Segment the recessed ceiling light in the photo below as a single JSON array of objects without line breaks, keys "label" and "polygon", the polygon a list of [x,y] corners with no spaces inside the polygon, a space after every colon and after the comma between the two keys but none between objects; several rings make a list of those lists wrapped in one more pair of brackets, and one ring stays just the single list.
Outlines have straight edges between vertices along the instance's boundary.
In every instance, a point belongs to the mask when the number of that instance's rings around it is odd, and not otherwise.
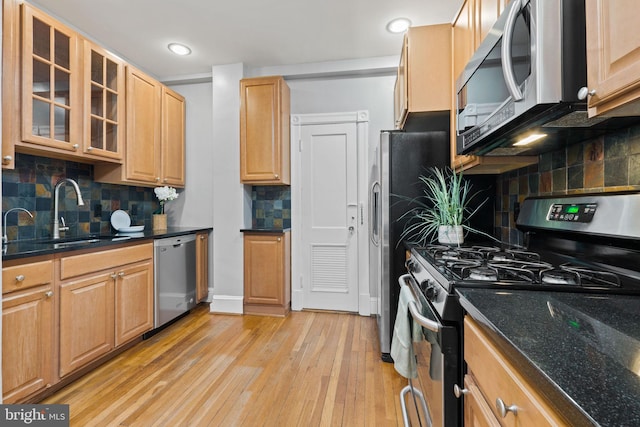
[{"label": "recessed ceiling light", "polygon": [[513,144],[515,146],[520,146],[527,145],[543,138],[547,136],[546,134],[532,134],[524,138]]},{"label": "recessed ceiling light", "polygon": [[168,45],[168,49],[172,52],[178,55],[185,56],[183,55],[188,55],[191,53],[191,49],[187,46],[179,43],[171,43]]},{"label": "recessed ceiling light", "polygon": [[396,18],[388,23],[386,27],[387,30],[392,33],[401,33],[407,30],[411,25],[411,21],[406,18]]}]

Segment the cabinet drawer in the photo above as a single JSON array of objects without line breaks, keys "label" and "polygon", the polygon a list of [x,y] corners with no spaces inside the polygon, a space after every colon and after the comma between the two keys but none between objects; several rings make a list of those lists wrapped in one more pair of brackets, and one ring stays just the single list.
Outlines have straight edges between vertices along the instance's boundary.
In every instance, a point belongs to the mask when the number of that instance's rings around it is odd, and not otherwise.
[{"label": "cabinet drawer", "polygon": [[36,286],[52,283],[53,279],[53,259],[46,259],[46,260],[17,263],[13,265],[6,261],[2,271],[2,290],[3,294]]},{"label": "cabinet drawer", "polygon": [[[506,426],[552,426],[567,425],[546,402],[533,386],[524,379],[510,362],[494,345],[473,320],[466,317],[464,323],[464,352],[469,372],[475,379],[478,386],[495,415]],[[498,398],[507,406],[515,405],[517,409],[516,414],[509,411],[503,419],[497,408]]]},{"label": "cabinet drawer", "polygon": [[99,250],[60,258],[60,279],[65,280],[70,278],[100,271],[152,258],[153,256],[153,242],[107,250]]}]

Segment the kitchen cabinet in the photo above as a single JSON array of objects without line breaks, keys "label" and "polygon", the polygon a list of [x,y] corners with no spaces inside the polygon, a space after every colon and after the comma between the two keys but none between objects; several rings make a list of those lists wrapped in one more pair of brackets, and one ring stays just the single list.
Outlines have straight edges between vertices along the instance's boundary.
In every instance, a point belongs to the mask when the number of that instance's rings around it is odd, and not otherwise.
[{"label": "kitchen cabinet", "polygon": [[2,119],[2,169],[15,169],[15,142],[20,139],[20,119],[21,115],[20,104],[20,66],[19,62],[21,41],[20,40],[20,7],[16,1],[4,0],[2,4]]},{"label": "kitchen cabinet", "polygon": [[84,125],[83,152],[88,155],[106,159],[122,160],[124,140],[125,102],[125,66],[124,62],[104,49],[85,39],[83,44],[84,52]]},{"label": "kitchen cabinet", "polygon": [[245,184],[268,185],[290,185],[290,91],[288,86],[281,76],[241,79],[240,84],[240,99],[241,103],[240,120],[240,181]]},{"label": "kitchen cabinet", "polygon": [[451,168],[459,172],[464,171],[465,174],[500,174],[515,169],[521,168],[538,162],[538,156],[492,156],[458,155],[456,144],[456,122],[457,99],[456,81],[464,69],[467,63],[484,37],[493,25],[501,12],[508,3],[504,0],[465,0],[453,21],[451,29],[452,33],[452,83],[450,93],[452,106],[450,120],[451,126],[450,130],[451,144]]},{"label": "kitchen cabinet", "polygon": [[208,232],[201,232],[196,234],[196,301],[200,302],[206,299],[208,295],[208,284],[209,270],[208,272],[209,256],[208,252],[209,239]]},{"label": "kitchen cabinet", "polygon": [[451,32],[449,24],[441,24],[428,26],[410,27],[404,36],[397,76],[394,91],[394,116],[396,129],[404,129],[409,116],[413,114],[451,110],[451,102],[449,90],[451,84]]},{"label": "kitchen cabinet", "polygon": [[272,315],[285,316],[290,312],[291,290],[291,240],[289,231],[280,232],[245,232],[243,241],[244,245],[244,314]]},{"label": "kitchen cabinet", "polygon": [[183,97],[129,64],[126,68],[126,138],[124,162],[120,165],[106,164],[97,164],[94,169],[95,180],[99,182],[146,186],[157,186],[168,185],[182,188],[185,183],[185,113]]},{"label": "kitchen cabinet", "polygon": [[3,403],[8,404],[16,403],[50,386],[53,379],[53,351],[54,321],[53,260],[51,256],[44,256],[27,261],[17,260],[4,262],[2,274],[3,297],[2,302],[2,365]]},{"label": "kitchen cabinet", "polygon": [[79,49],[79,38],[77,33],[27,3],[22,4],[22,139],[15,144],[43,152],[76,154],[81,152],[82,138],[82,78],[81,53]]},{"label": "kitchen cabinet", "polygon": [[592,94],[588,99],[589,117],[605,114],[611,116],[640,115],[640,35],[638,34],[636,17],[640,14],[640,3],[633,0],[610,1],[606,0],[594,0],[585,3],[586,20],[587,68],[587,85]]},{"label": "kitchen cabinet", "polygon": [[476,322],[467,316],[464,321],[464,356],[467,367],[464,395],[465,426],[501,425],[506,426],[553,426],[569,424],[562,417],[518,370],[482,330]]},{"label": "kitchen cabinet", "polygon": [[153,243],[145,243],[108,250],[90,250],[61,257],[59,262],[60,296],[59,332],[60,358],[59,375],[63,377],[108,353],[115,348],[153,328]]}]

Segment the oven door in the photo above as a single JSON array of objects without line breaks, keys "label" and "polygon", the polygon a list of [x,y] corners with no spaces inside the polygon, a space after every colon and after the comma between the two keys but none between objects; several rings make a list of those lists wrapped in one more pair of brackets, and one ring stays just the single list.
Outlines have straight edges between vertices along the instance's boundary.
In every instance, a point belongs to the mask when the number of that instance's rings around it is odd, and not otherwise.
[{"label": "oven door", "polygon": [[413,300],[409,301],[408,305],[411,316],[422,329],[422,340],[414,343],[414,350],[417,362],[418,378],[409,381],[409,385],[401,393],[401,402],[405,426],[413,425],[430,426],[454,426],[459,425],[461,408],[459,402],[452,393],[453,387],[458,377],[459,358],[458,354],[457,333],[455,327],[443,325],[435,311],[424,297],[415,280],[409,273],[400,277],[399,282],[401,286],[409,286],[412,292]]}]

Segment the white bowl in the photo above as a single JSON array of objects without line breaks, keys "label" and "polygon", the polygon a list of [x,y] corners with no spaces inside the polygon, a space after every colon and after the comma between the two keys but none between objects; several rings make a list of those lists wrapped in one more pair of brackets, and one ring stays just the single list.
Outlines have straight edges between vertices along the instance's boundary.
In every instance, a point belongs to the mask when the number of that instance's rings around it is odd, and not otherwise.
[{"label": "white bowl", "polygon": [[134,226],[122,227],[116,230],[120,233],[136,233],[141,231],[144,230],[144,225],[140,225],[138,226]]}]

